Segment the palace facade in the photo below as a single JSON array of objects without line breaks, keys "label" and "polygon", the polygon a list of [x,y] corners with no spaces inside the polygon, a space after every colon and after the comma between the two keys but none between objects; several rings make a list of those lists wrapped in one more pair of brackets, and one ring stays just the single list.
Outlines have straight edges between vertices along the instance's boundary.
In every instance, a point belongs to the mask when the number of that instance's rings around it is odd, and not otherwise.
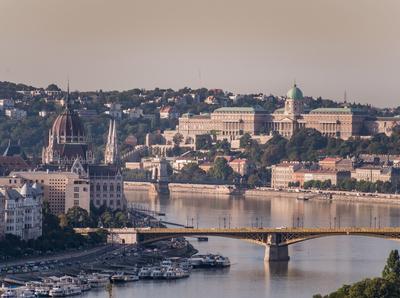
[{"label": "palace facade", "polygon": [[262,135],[271,135],[275,132],[289,139],[297,129],[304,128],[312,128],[317,130],[326,136],[344,139],[345,140],[353,137],[371,135],[379,133],[384,133],[390,135],[394,127],[400,124],[400,118],[394,117],[372,117],[350,107],[328,108],[318,108],[310,111],[306,111],[302,92],[295,84],[287,93],[284,107],[276,110],[271,114],[267,113],[261,106],[251,107],[224,107],[217,109],[212,114],[204,114],[196,115],[188,113],[182,115],[179,119],[179,124],[175,131],[166,131],[164,134],[167,144],[171,142],[171,138],[177,133],[183,134],[185,143],[195,142],[194,141],[198,135],[214,133],[220,138],[225,138],[229,140],[239,139],[241,135],[248,133],[253,136]]}]

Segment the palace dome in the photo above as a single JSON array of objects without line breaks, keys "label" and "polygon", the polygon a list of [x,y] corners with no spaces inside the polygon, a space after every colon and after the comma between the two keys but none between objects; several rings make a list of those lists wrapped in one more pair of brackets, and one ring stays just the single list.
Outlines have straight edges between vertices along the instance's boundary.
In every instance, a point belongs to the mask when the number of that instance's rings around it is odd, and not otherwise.
[{"label": "palace dome", "polygon": [[292,88],[288,91],[286,96],[287,96],[288,99],[300,100],[303,99],[303,95],[302,91],[298,88],[296,84],[294,84],[293,88]]},{"label": "palace dome", "polygon": [[85,141],[85,134],[84,127],[78,115],[77,115],[67,107],[55,120],[52,127],[52,133],[53,137],[58,138],[61,143],[77,143]]}]

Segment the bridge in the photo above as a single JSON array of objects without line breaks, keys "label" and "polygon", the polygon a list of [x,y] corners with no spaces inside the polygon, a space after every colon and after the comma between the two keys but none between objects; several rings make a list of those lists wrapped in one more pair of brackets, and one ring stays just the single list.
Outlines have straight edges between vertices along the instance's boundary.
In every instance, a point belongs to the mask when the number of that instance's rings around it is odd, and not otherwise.
[{"label": "bridge", "polygon": [[137,243],[143,244],[147,244],[161,240],[179,237],[210,236],[214,236],[225,237],[244,240],[265,246],[265,261],[289,261],[288,246],[292,244],[312,239],[330,236],[348,235],[377,237],[400,240],[400,228],[361,228],[345,227],[343,228],[232,228],[228,229],[224,228],[188,229],[177,228],[137,229]]},{"label": "bridge", "polygon": [[[182,237],[217,236],[243,240],[265,246],[265,261],[289,261],[288,245],[321,237],[346,235],[376,237],[394,240],[400,240],[400,227],[385,227],[381,228],[359,227],[325,228],[309,228],[287,227],[283,228],[202,228],[198,229],[190,228],[154,228],[122,229],[109,229],[109,233],[116,233],[120,236],[136,234],[136,243],[141,244],[150,244],[161,240]],[[76,231],[81,233],[85,231],[87,234],[88,229],[76,229]]]}]

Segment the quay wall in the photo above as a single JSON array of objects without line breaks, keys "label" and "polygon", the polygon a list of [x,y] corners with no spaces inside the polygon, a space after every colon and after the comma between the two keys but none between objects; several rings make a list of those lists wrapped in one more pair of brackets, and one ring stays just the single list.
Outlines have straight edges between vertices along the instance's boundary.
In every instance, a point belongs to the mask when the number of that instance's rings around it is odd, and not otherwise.
[{"label": "quay wall", "polygon": [[389,194],[367,193],[363,193],[340,191],[326,191],[304,192],[297,192],[293,190],[289,189],[283,189],[279,191],[275,190],[272,188],[268,188],[264,188],[254,189],[249,189],[245,191],[245,197],[249,197],[282,198],[292,198],[296,199],[300,196],[310,197],[313,200],[328,200],[330,194],[332,197],[332,201],[338,201],[359,202],[372,203],[400,204],[400,194]]},{"label": "quay wall", "polygon": [[[170,193],[189,193],[187,192],[202,194],[227,195],[236,194],[237,191],[233,185],[224,185],[202,184],[180,183],[169,183],[167,186]],[[127,190],[148,191],[151,193],[156,193],[159,191],[157,188],[155,183],[147,182],[140,182],[124,181],[124,189]]]},{"label": "quay wall", "polygon": [[139,182],[125,181],[124,184],[124,189],[127,190],[137,190],[148,191],[153,188],[153,187],[152,183],[148,182]]},{"label": "quay wall", "polygon": [[203,194],[224,195],[230,195],[235,193],[235,187],[231,185],[221,185],[199,184],[194,184],[174,183],[170,183],[169,186],[170,193],[186,193],[190,192]]}]

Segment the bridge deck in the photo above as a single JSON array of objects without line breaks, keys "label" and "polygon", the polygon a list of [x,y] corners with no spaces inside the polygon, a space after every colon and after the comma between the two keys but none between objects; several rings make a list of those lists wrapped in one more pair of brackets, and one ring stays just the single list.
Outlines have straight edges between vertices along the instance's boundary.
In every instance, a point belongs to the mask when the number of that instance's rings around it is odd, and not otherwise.
[{"label": "bridge deck", "polygon": [[298,228],[294,227],[286,228],[256,228],[245,227],[241,228],[202,228],[198,229],[178,228],[155,228],[147,229],[149,228],[136,229],[138,234],[208,234],[216,234],[249,233],[287,233],[306,234],[315,233],[322,234],[326,233],[339,234],[348,234],[346,233],[355,234],[359,233],[362,234],[366,234],[370,233],[373,234],[400,233],[400,227],[384,227],[380,228],[360,227],[325,228]]}]

